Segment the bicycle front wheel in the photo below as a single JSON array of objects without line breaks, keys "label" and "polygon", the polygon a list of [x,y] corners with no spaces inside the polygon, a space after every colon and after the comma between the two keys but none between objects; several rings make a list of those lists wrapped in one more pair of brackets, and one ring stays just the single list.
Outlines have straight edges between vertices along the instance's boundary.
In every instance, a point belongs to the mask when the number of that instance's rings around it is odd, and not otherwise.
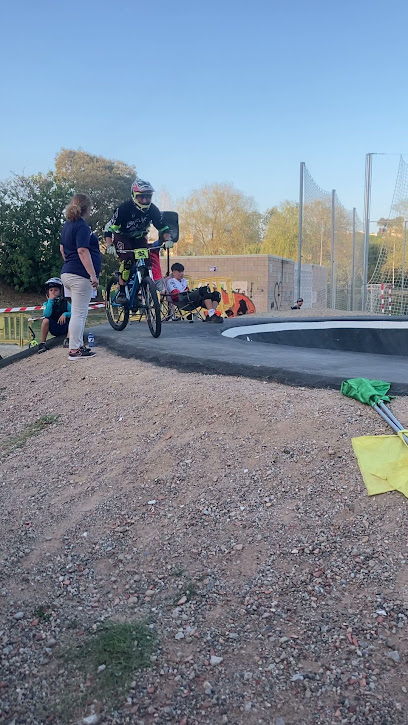
[{"label": "bicycle front wheel", "polygon": [[141,286],[141,292],[145,309],[148,326],[153,337],[158,338],[161,333],[161,320],[160,305],[155,285],[150,276],[147,276],[142,279]]},{"label": "bicycle front wheel", "polygon": [[109,322],[113,329],[120,331],[124,330],[128,323],[129,319],[129,308],[116,304],[115,300],[119,291],[119,285],[116,277],[111,277],[108,283],[106,291],[106,299],[105,304],[107,317]]}]

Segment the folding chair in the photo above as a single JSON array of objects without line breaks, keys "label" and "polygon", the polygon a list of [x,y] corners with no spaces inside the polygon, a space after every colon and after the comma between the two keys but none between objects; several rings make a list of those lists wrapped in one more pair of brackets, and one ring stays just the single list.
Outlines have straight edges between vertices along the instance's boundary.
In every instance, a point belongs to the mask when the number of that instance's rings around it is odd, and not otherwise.
[{"label": "folding chair", "polygon": [[[206,317],[206,307],[197,304],[196,297],[192,292],[187,292],[187,300],[184,300],[182,304],[172,298],[169,292],[166,292],[162,303],[163,315],[162,319],[165,321],[183,321],[192,322],[195,320],[205,321]],[[165,284],[168,277],[164,278]]]}]

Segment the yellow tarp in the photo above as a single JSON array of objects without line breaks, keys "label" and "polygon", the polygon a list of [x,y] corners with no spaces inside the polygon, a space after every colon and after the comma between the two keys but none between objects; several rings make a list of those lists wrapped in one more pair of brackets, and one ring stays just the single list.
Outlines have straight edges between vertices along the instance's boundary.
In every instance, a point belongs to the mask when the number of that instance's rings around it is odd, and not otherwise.
[{"label": "yellow tarp", "polygon": [[374,495],[394,490],[398,490],[408,498],[408,446],[402,438],[402,433],[408,434],[408,430],[399,431],[398,435],[368,436],[353,438],[352,443],[368,494]]}]

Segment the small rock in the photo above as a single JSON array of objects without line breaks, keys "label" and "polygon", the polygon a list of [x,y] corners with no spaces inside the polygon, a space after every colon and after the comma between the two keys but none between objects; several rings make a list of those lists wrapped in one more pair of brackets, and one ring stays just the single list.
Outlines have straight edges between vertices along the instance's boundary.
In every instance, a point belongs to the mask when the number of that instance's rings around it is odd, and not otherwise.
[{"label": "small rock", "polygon": [[148,503],[148,505],[155,505],[157,502],[157,500],[150,500],[146,503]]},{"label": "small rock", "polygon": [[302,681],[304,680],[304,676],[302,674],[298,673],[297,673],[293,675],[291,681],[294,682],[298,681]]},{"label": "small rock", "polygon": [[203,687],[205,694],[210,695],[212,692],[212,688],[211,684],[207,681],[204,681],[203,683]]},{"label": "small rock", "polygon": [[234,550],[239,551],[241,551],[243,548],[243,544],[237,544],[234,546]]},{"label": "small rock", "polygon": [[284,718],[280,717],[278,717],[275,722],[275,725],[285,725],[285,721]]},{"label": "small rock", "polygon": [[187,597],[185,595],[180,598],[181,599],[177,602],[177,606],[179,606],[185,604],[187,601]]},{"label": "small rock", "polygon": [[245,707],[245,711],[248,712],[252,709],[252,702],[250,701],[248,702],[246,702]]},{"label": "small rock", "polygon": [[210,664],[214,666],[219,664],[223,661],[223,657],[212,655],[210,659]]},{"label": "small rock", "polygon": [[310,689],[306,689],[305,693],[305,697],[306,699],[310,699],[311,697],[311,693]]},{"label": "small rock", "polygon": [[93,714],[86,717],[84,717],[82,721],[83,725],[97,725],[99,722],[100,718],[98,714]]},{"label": "small rock", "polygon": [[399,663],[400,661],[400,656],[398,651],[396,649],[388,654],[388,657],[394,661],[392,662]]},{"label": "small rock", "polygon": [[24,613],[20,611],[21,612],[17,612],[14,616],[14,617],[16,620],[20,620],[24,617]]},{"label": "small rock", "polygon": [[106,668],[106,666],[107,665],[103,664],[101,665],[97,668],[97,672],[99,673],[103,672]]},{"label": "small rock", "polygon": [[180,640],[184,638],[184,634],[182,630],[179,630],[175,636],[176,641],[177,640]]}]

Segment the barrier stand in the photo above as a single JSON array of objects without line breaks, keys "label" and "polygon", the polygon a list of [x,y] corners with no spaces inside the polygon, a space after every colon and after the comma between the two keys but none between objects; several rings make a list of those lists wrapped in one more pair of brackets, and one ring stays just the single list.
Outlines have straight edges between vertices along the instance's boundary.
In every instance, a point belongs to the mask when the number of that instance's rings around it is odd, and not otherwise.
[{"label": "barrier stand", "polygon": [[[221,300],[217,308],[223,317],[226,317],[226,310],[234,306],[234,295],[232,289],[232,279],[228,277],[214,276],[192,280],[189,276],[187,279],[190,290],[202,286],[209,285],[211,292],[218,291],[221,295]],[[224,301],[222,293],[224,291],[228,297],[227,304]]]},{"label": "barrier stand", "polygon": [[[33,341],[33,334],[30,330],[30,322],[34,320],[40,320],[42,317],[33,318],[26,315],[25,312],[38,311],[43,311],[44,305],[33,306],[6,308],[0,309],[0,344],[8,344],[17,345],[22,348]],[[87,308],[91,311],[97,309],[105,308],[105,303],[93,303]]]}]

